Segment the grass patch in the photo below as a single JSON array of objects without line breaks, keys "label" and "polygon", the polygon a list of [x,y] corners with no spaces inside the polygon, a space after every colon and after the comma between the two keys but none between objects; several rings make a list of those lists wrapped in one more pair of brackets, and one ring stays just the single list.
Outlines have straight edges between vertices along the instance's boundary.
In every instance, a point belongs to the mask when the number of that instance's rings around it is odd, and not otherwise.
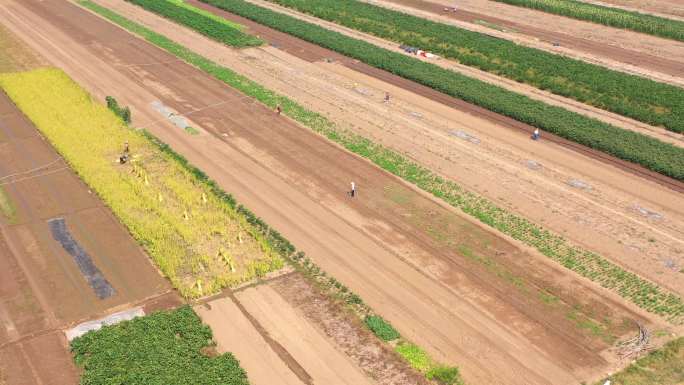
[{"label": "grass patch", "polygon": [[407,360],[412,367],[424,374],[429,380],[437,380],[439,383],[449,385],[458,385],[463,384],[458,368],[440,365],[434,362],[424,350],[418,346],[414,344],[406,342],[402,342],[395,347],[396,352]]},{"label": "grass patch", "polygon": [[106,326],[96,331],[92,331],[72,341],[71,348],[76,362],[83,370],[80,384],[85,385],[107,385],[116,384],[139,385],[249,385],[246,374],[235,357],[230,352],[211,358],[203,354],[204,349],[215,346],[210,328],[202,323],[200,319],[188,305],[175,310],[159,312],[111,326]]},{"label": "grass patch", "polygon": [[13,223],[16,221],[16,211],[15,207],[5,190],[0,186],[0,213],[8,222]]},{"label": "grass patch", "polygon": [[[684,381],[684,337],[681,337],[668,343],[660,349],[656,350],[641,358],[620,372],[611,377],[613,385],[681,385]],[[603,385],[605,379],[596,383],[595,385]]]},{"label": "grass patch", "polygon": [[199,135],[200,132],[196,129],[190,126],[188,126],[184,129],[188,134],[193,135]]},{"label": "grass patch", "polygon": [[366,325],[373,333],[384,341],[392,341],[400,338],[400,335],[393,326],[383,319],[381,316],[371,315],[366,317],[364,321]]},{"label": "grass patch", "polygon": [[[684,303],[680,297],[618,266],[599,255],[571,243],[564,238],[499,207],[486,198],[465,190],[457,184],[408,159],[400,154],[359,135],[338,128],[323,116],[307,109],[286,97],[277,94],[250,80],[195,53],[173,41],[88,0],[80,0],[80,4],[202,70],[219,80],[270,107],[281,105],[285,114],[350,151],[368,159],[378,166],[442,200],[487,225],[537,250],[545,256],[614,292],[645,310],[662,316],[675,324],[684,323]],[[284,247],[293,247],[288,243],[283,243]]]},{"label": "grass patch", "polygon": [[[246,281],[282,267],[283,259],[275,252],[267,239],[257,231],[232,198],[205,181],[201,172],[189,166],[185,160],[176,156],[149,134],[129,129],[124,122],[104,106],[92,100],[90,96],[62,72],[55,69],[40,69],[32,72],[0,75],[0,86],[81,177],[115,213],[173,284],[185,297],[198,297],[214,293],[222,288]],[[123,166],[117,162],[125,141],[130,144],[131,160]]]}]

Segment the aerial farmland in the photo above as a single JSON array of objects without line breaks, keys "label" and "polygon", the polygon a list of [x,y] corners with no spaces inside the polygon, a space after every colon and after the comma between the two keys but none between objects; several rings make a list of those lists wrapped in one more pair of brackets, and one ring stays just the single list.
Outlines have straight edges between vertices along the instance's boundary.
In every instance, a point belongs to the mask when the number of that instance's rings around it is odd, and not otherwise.
[{"label": "aerial farmland", "polygon": [[0,385],[684,385],[684,5],[672,0],[0,0]]}]

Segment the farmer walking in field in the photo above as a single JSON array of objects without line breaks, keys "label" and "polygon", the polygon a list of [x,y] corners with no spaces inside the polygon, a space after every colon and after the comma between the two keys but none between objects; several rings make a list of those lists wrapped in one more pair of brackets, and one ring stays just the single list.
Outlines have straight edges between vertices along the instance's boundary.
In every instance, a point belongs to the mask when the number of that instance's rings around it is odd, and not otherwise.
[{"label": "farmer walking in field", "polygon": [[351,189],[350,194],[352,198],[355,197],[355,184],[352,180],[351,185]]},{"label": "farmer walking in field", "polygon": [[539,140],[540,138],[540,132],[538,128],[536,128],[533,133],[532,138],[534,140]]},{"label": "farmer walking in field", "polygon": [[384,103],[389,103],[390,101],[390,96],[389,92],[385,92]]},{"label": "farmer walking in field", "polygon": [[129,155],[130,151],[128,142],[127,140],[124,144],[124,147],[123,154],[121,155],[119,160],[121,164],[122,164],[126,163],[129,157]]},{"label": "farmer walking in field", "polygon": [[277,115],[281,115],[282,109],[280,104],[279,103],[276,107],[276,111]]}]

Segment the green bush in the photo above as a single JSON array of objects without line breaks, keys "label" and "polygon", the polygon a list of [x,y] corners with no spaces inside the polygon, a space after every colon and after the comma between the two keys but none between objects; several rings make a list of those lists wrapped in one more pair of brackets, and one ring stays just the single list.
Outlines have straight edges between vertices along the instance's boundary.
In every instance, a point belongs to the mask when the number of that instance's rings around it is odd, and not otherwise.
[{"label": "green bush", "polygon": [[395,351],[407,360],[411,366],[422,373],[427,373],[433,367],[432,361],[426,352],[421,348],[413,343],[403,342],[395,347]]},{"label": "green bush", "polygon": [[[342,1],[336,0],[268,0],[275,3],[364,32],[405,45],[414,46],[483,70],[521,82],[607,110],[655,125],[661,125],[675,132],[684,132],[684,91],[680,88],[547,52],[542,50],[523,46],[510,41],[493,37],[355,0]],[[210,3],[240,3],[233,0],[201,0]]]},{"label": "green bush", "polygon": [[[364,41],[358,40],[307,22],[240,0],[200,0],[207,3],[308,41],[330,49],[427,86],[446,94],[553,133],[575,142],[641,165],[655,171],[679,180],[684,180],[684,149],[632,131],[622,129],[562,108],[546,104],[476,79],[471,78],[426,62],[381,48]],[[368,17],[374,17],[376,11],[366,12],[355,7],[374,7],[353,1],[308,0],[304,2],[278,0],[279,3],[296,4],[298,9],[308,9],[324,1],[331,8],[316,8],[316,14],[335,15],[342,9],[346,9],[349,17],[359,17],[368,13]],[[675,88],[664,94],[649,87],[623,84],[621,78],[611,80],[593,73],[588,82],[594,84],[607,82],[640,94],[659,95],[657,99],[665,101],[673,98],[681,101],[673,109],[682,111],[675,119],[681,122],[684,118],[684,98],[679,99],[683,91]],[[576,62],[572,78],[577,79],[581,78],[583,62]],[[557,62],[549,73],[557,73],[556,69],[568,68]],[[390,30],[404,30],[402,26],[384,25]],[[618,97],[622,91],[605,91],[612,97]],[[443,30],[442,34],[458,36],[457,31]],[[527,57],[534,58],[542,53],[531,51]],[[431,22],[418,18],[429,29]],[[436,37],[422,37],[428,41],[434,41]],[[513,48],[509,47],[507,51],[499,52],[505,55]],[[658,88],[658,83],[650,82],[651,86]],[[392,20],[392,15],[386,15],[388,20]],[[655,105],[661,105],[656,101],[650,101]],[[413,37],[414,32],[405,31]],[[581,89],[593,88],[583,85]],[[497,51],[495,44],[491,50]],[[468,48],[469,53],[475,48]]]},{"label": "green bush", "polygon": [[546,12],[614,27],[622,28],[675,40],[684,41],[684,22],[676,20],[610,7],[592,4],[574,0],[493,0],[500,2],[523,7],[540,10]]},{"label": "green bush", "polygon": [[159,15],[186,26],[202,34],[229,46],[240,47],[248,47],[262,45],[263,41],[254,36],[244,33],[239,29],[234,27],[200,11],[186,4],[174,1],[160,0],[125,0],[142,7],[149,11],[159,14]]},{"label": "green bush", "polygon": [[228,353],[213,357],[202,354],[204,348],[213,346],[211,329],[202,322],[189,306],[184,306],[176,310],[159,312],[111,326],[105,326],[99,330],[90,332],[72,341],[71,347],[76,363],[82,368],[81,385],[109,385],[116,384],[139,385],[249,385],[246,374],[232,354]]},{"label": "green bush", "polygon": [[459,385],[463,384],[460,376],[459,369],[455,367],[443,366],[437,366],[430,369],[426,374],[426,378],[431,380],[435,380],[442,384],[449,385]]},{"label": "green bush", "polygon": [[381,339],[385,341],[392,341],[400,338],[399,332],[390,324],[381,317],[379,316],[372,315],[365,318],[365,323],[370,330],[377,336]]},{"label": "green bush", "polygon": [[115,98],[111,96],[107,96],[105,99],[106,101],[107,107],[123,120],[127,124],[131,124],[131,112],[129,107],[121,108]]}]

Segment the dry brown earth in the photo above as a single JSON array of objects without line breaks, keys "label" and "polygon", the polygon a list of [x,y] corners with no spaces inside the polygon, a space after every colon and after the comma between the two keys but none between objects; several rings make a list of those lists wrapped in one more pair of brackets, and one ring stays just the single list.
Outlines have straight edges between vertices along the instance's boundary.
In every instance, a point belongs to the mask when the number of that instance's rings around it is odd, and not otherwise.
[{"label": "dry brown earth", "polygon": [[[254,102],[214,80],[70,3],[29,1],[2,7],[3,20],[29,40],[30,44],[100,98],[115,94],[122,104],[131,105],[136,125],[145,126],[206,172],[315,259],[327,271],[361,295],[374,308],[396,325],[405,336],[422,345],[439,360],[460,365],[469,383],[504,384],[575,384],[604,373],[614,360],[605,350],[613,337],[632,331],[621,321],[645,316],[611,295],[551,264],[548,260],[492,234],[367,163]],[[157,100],[183,113],[189,113],[194,125],[207,131],[195,137],[165,124],[151,124],[161,118],[149,105]],[[344,193],[350,180],[358,181],[359,197],[352,202]],[[598,326],[598,335],[585,327],[592,316],[611,320]],[[468,247],[476,257],[466,257],[457,247]],[[552,297],[540,296],[541,290],[550,290]]]}]

